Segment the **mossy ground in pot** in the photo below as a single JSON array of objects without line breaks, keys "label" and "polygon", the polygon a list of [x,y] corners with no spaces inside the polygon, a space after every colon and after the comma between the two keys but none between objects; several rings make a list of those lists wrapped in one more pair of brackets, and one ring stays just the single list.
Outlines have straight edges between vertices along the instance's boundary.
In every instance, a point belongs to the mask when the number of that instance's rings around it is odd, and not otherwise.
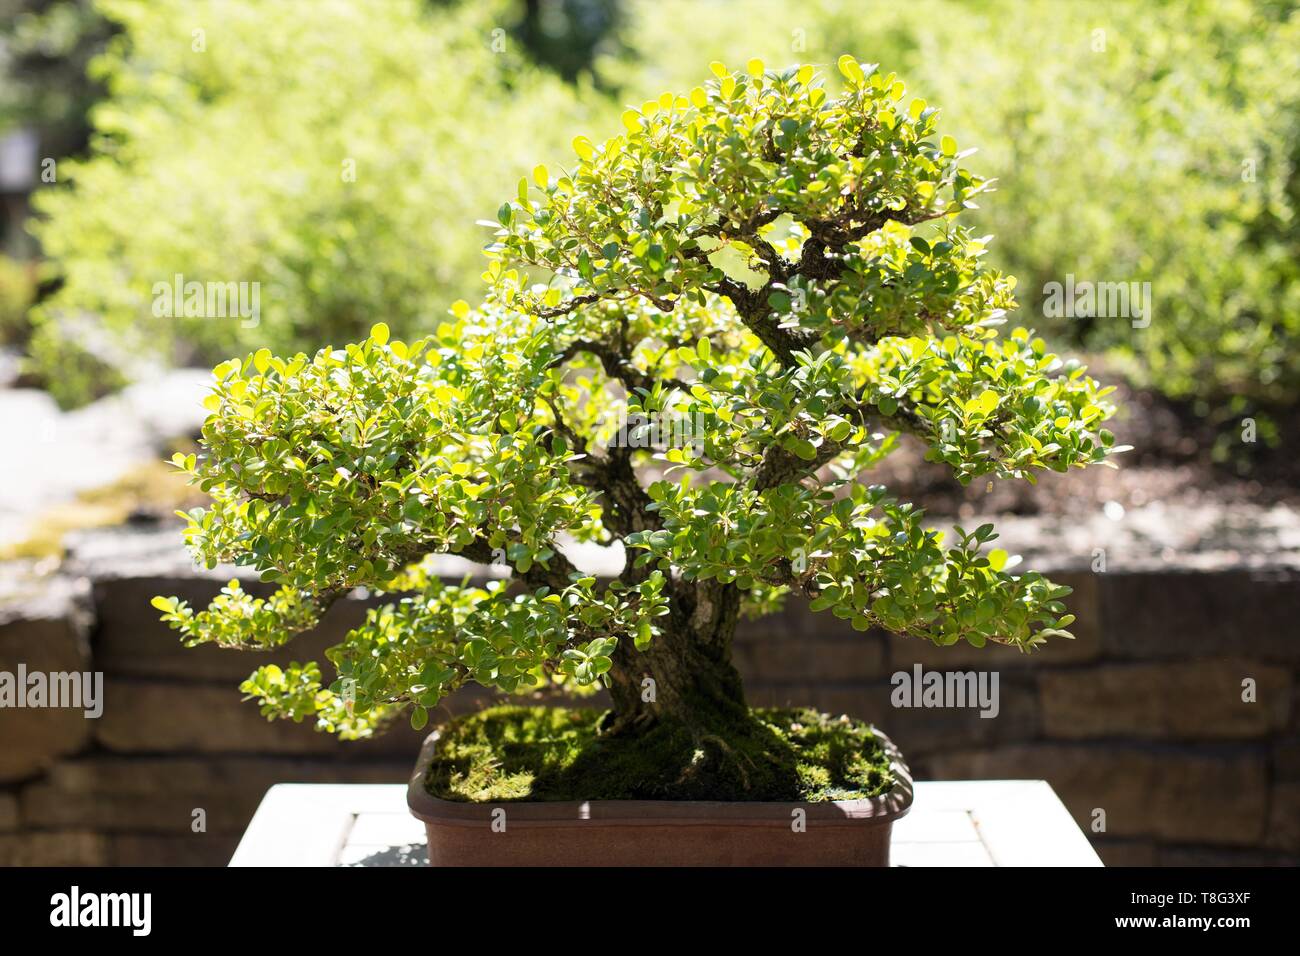
[{"label": "mossy ground in pot", "polygon": [[598,733],[604,713],[598,710],[505,705],[455,719],[442,729],[425,785],[437,798],[466,802],[642,799],[812,802],[871,798],[889,790],[893,783],[887,756],[867,723],[828,716],[811,709],[762,709],[750,711],[751,720],[729,728],[692,729],[681,723],[661,723],[648,732],[633,736],[606,736]]}]

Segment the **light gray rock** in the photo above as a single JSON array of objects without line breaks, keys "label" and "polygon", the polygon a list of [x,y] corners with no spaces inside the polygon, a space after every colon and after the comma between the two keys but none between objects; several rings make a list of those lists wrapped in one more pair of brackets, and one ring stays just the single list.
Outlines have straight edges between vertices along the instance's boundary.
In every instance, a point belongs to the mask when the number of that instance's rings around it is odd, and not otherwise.
[{"label": "light gray rock", "polygon": [[171,439],[198,432],[206,412],[201,404],[211,382],[210,372],[183,368],[140,382],[84,408],[64,413],[44,391],[24,389],[0,390],[0,445],[5,451],[0,471],[0,542],[22,540],[43,511],[74,498],[77,493],[110,484],[139,464],[158,457]]},{"label": "light gray rock", "polygon": [[[1268,507],[1239,503],[1168,504],[1155,500],[1139,508],[1126,509],[1114,502],[1087,516],[1028,515],[976,516],[959,521],[968,531],[991,521],[1000,536],[989,545],[1024,557],[1020,568],[1049,572],[1062,569],[1111,571],[1214,570],[1268,567],[1300,568],[1300,515],[1282,503]],[[946,531],[952,524],[951,519],[936,518],[931,524]]]}]

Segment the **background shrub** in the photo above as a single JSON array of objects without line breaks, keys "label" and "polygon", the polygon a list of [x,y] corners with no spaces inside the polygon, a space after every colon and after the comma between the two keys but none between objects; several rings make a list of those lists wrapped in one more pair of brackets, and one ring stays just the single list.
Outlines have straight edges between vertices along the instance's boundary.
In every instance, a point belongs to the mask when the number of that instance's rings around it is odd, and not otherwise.
[{"label": "background shrub", "polygon": [[1274,405],[1289,402],[1300,385],[1300,288],[1297,277],[1300,134],[1300,18],[1293,3],[1252,3],[1247,0],[1080,4],[998,1],[975,4],[937,0],[871,7],[820,0],[791,4],[770,0],[746,4],[743,15],[731,4],[636,0],[625,35],[632,56],[599,63],[603,81],[625,88],[682,84],[696,63],[716,58],[731,64],[755,55],[777,63],[802,57],[828,63],[843,51],[905,74],[943,108],[943,123],[960,141],[981,143],[980,169],[998,179],[999,196],[972,217],[978,230],[995,234],[990,261],[1020,278],[1021,321],[1050,328],[1041,311],[1043,285],[1072,273],[1081,281],[1151,281],[1156,313],[1149,328],[1136,329],[1124,319],[1070,320],[1057,329],[1085,347],[1108,350],[1137,379],[1178,398],[1237,398]]},{"label": "background shrub", "polygon": [[[40,237],[65,279],[60,292],[36,311],[35,359],[65,402],[142,359],[203,363],[258,344],[287,351],[355,338],[380,318],[404,334],[433,328],[449,301],[478,296],[483,220],[539,158],[562,164],[570,156],[559,130],[605,128],[645,90],[686,87],[703,61],[834,62],[843,51],[907,75],[943,108],[943,123],[960,140],[984,144],[977,164],[999,180],[1000,197],[971,216],[976,230],[995,234],[991,264],[1019,276],[1020,321],[1108,357],[1134,380],[1218,416],[1291,403],[1300,385],[1300,294],[1297,277],[1300,134],[1300,17],[1293,2],[1162,0],[1081,5],[1038,0],[928,0],[898,5],[776,0],[718,3],[695,0],[571,0],[539,7],[518,2],[317,4],[310,18],[277,3],[99,0],[98,7],[120,31],[93,69],[112,94],[94,113],[94,157],[61,165],[60,185],[40,196]],[[180,273],[196,281],[261,281],[262,323],[250,330],[231,319],[159,320],[151,313],[152,285]],[[1151,281],[1155,315],[1148,329],[1119,318],[1055,320],[1042,315],[1043,287],[1071,275],[1084,282]],[[342,162],[356,160],[357,182],[343,181]],[[194,29],[205,29],[206,52],[191,49]]]},{"label": "background shrub", "polygon": [[[309,17],[297,5],[236,0],[209,2],[110,0],[100,8],[123,28],[94,67],[111,93],[94,111],[95,151],[91,159],[61,163],[61,179],[71,184],[40,194],[38,237],[61,267],[65,285],[37,311],[37,358],[47,364],[69,354],[50,338],[84,346],[87,313],[112,347],[92,350],[113,365],[145,359],[203,363],[255,344],[288,350],[348,339],[380,318],[401,332],[429,328],[450,302],[479,286],[482,236],[473,221],[492,211],[533,158],[566,149],[559,132],[572,127],[580,100],[574,88],[528,64],[509,38],[493,52],[494,5],[434,7],[408,0],[314,3]],[[152,288],[178,274],[195,282],[259,282],[261,314],[258,326],[246,329],[238,318],[155,317]],[[48,382],[57,390],[65,376],[52,369]]]}]

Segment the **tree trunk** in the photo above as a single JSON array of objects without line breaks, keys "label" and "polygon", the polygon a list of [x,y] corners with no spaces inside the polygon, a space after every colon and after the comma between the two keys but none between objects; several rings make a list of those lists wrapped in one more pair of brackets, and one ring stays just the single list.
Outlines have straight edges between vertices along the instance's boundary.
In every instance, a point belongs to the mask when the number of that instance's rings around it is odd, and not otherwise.
[{"label": "tree trunk", "polygon": [[748,712],[741,678],[731,661],[731,646],[737,622],[741,595],[736,586],[707,581],[694,586],[677,582],[669,615],[658,622],[662,631],[643,652],[624,641],[614,651],[610,690],[613,701],[613,719],[606,729],[612,734],[637,733],[668,719],[699,730],[745,722]]},{"label": "tree trunk", "polygon": [[619,775],[625,787],[640,799],[713,800],[796,800],[802,789],[798,757],[789,741],[747,708],[740,675],[731,662],[730,653],[742,596],[737,586],[709,582],[693,583],[674,580],[670,614],[659,620],[661,631],[644,652],[623,641],[616,647],[609,675],[614,708],[602,728],[603,745],[593,748],[587,760],[573,762],[571,772],[600,769]]}]

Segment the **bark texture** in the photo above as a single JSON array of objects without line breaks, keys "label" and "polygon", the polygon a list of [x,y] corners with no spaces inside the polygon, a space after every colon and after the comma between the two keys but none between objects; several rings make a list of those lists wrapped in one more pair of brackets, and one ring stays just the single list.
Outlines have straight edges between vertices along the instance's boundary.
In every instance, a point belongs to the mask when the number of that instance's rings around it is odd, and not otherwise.
[{"label": "bark texture", "polygon": [[740,607],[740,592],[735,586],[708,582],[693,584],[675,582],[671,614],[661,622],[662,631],[643,652],[628,643],[621,643],[614,653],[610,674],[613,709],[612,733],[634,733],[669,719],[700,731],[745,721],[748,714],[741,677],[731,661],[731,647]]}]

